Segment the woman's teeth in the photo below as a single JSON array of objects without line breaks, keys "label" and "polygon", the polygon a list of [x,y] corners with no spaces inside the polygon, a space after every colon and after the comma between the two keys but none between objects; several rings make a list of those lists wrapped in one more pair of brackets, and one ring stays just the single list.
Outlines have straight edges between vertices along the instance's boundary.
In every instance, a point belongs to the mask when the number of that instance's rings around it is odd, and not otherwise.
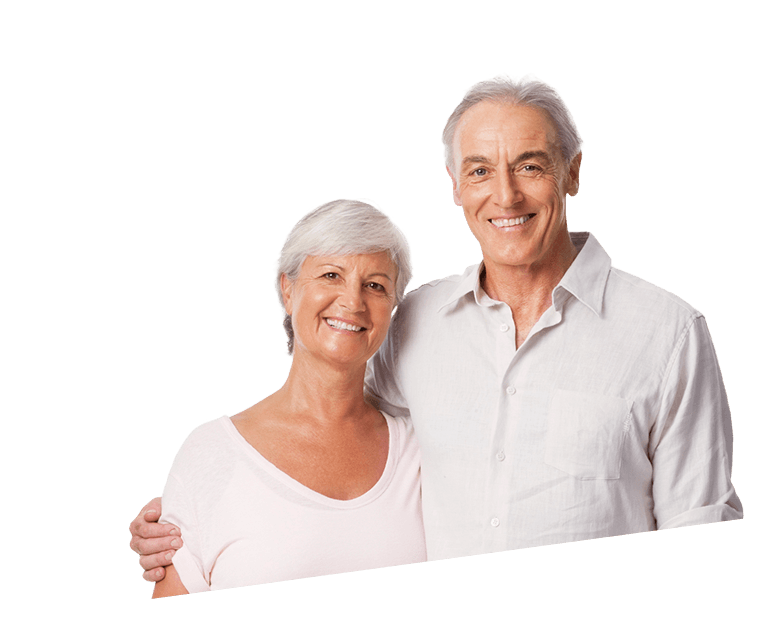
[{"label": "woman's teeth", "polygon": [[347,323],[338,320],[332,319],[326,319],[327,324],[334,328],[357,332],[362,330],[364,328]]},{"label": "woman's teeth", "polygon": [[513,226],[522,224],[531,219],[532,215],[526,215],[521,217],[516,218],[502,219],[494,219],[490,220],[493,225],[499,228]]}]

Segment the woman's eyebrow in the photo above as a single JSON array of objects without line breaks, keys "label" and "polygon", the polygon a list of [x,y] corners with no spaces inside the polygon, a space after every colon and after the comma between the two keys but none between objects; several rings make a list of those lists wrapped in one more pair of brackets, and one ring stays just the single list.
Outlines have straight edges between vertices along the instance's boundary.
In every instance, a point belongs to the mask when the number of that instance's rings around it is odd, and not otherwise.
[{"label": "woman's eyebrow", "polygon": [[[344,272],[347,270],[342,266],[331,263],[319,264],[319,268],[325,268],[332,267]],[[377,272],[377,273],[368,274],[368,277],[380,276],[385,278],[392,282],[392,278],[386,273]]]}]

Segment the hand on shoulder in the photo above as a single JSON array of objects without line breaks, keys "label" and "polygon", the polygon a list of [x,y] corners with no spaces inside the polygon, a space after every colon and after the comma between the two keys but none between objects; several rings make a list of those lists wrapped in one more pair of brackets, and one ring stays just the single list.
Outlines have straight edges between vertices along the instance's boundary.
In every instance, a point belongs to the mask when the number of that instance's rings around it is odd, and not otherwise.
[{"label": "hand on shoulder", "polygon": [[165,567],[171,565],[174,552],[183,545],[179,528],[173,524],[158,524],[161,513],[161,498],[155,498],[142,508],[137,516],[131,523],[129,529],[132,536],[130,542],[131,549],[140,555],[140,564],[144,570],[143,579],[152,582],[157,582],[164,579],[166,575]]}]

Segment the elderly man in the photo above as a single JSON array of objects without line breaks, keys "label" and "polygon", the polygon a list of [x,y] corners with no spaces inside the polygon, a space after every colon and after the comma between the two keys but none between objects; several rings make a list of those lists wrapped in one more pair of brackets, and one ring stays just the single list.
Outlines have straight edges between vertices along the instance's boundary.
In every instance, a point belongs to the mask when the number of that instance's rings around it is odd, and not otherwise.
[{"label": "elderly man", "polygon": [[[423,509],[429,560],[742,518],[742,507],[730,480],[732,440],[729,408],[715,353],[703,316],[677,297],[612,267],[609,257],[591,234],[567,232],[566,197],[578,193],[581,157],[580,138],[569,113],[556,93],[544,83],[499,80],[475,85],[451,115],[444,131],[447,164],[455,200],[481,247],[483,261],[461,274],[427,284],[410,294],[397,311],[386,342],[371,363],[368,383],[385,411],[412,415],[422,453]],[[143,513],[132,523],[132,545],[146,554],[142,561],[150,580],[161,578],[170,527],[147,523],[158,517]],[[140,541],[138,534],[162,538]]]}]

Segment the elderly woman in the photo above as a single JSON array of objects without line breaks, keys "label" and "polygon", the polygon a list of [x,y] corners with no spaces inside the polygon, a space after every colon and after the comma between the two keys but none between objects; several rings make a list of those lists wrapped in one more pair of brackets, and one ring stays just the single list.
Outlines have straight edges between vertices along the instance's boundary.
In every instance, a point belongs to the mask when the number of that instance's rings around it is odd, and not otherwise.
[{"label": "elderly woman", "polygon": [[354,201],[335,201],[319,207],[301,220],[290,233],[280,257],[278,289],[286,311],[285,326],[293,359],[287,381],[277,392],[243,412],[206,423],[191,433],[176,457],[164,491],[162,520],[179,526],[184,543],[153,592],[156,597],[232,587],[415,562],[425,560],[425,545],[421,514],[418,447],[409,418],[393,418],[376,410],[364,397],[365,365],[384,340],[395,304],[401,300],[411,274],[406,240],[388,218],[371,206]]}]

